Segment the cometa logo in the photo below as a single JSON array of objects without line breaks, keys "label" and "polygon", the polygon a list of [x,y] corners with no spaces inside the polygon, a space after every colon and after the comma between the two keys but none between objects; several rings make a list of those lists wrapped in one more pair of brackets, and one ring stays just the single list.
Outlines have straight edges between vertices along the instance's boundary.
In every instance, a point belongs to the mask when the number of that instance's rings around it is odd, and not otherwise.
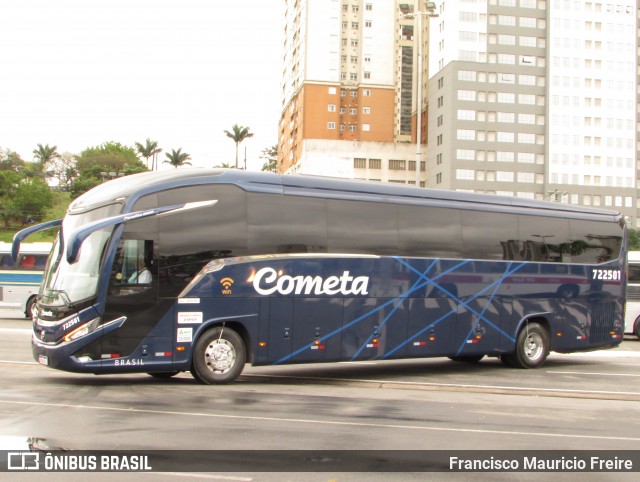
[{"label": "cometa logo", "polygon": [[222,294],[227,295],[232,293],[232,292],[231,288],[234,282],[235,281],[231,278],[226,277],[228,278],[224,278],[219,282],[222,286]]},{"label": "cometa logo", "polygon": [[260,270],[256,273],[253,282],[254,289],[261,295],[270,295],[276,292],[283,295],[293,294],[318,295],[322,294],[331,295],[339,294],[346,295],[368,295],[369,276],[352,277],[348,271],[344,271],[341,276],[331,276],[325,279],[319,276],[293,276],[279,274],[275,269],[267,267]]}]

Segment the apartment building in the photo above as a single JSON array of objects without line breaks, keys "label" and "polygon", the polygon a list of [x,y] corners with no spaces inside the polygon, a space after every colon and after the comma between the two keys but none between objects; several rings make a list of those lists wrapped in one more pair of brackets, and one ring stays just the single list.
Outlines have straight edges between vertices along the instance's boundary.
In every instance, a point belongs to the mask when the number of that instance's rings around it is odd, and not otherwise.
[{"label": "apartment building", "polygon": [[636,149],[637,75],[636,71],[637,17],[635,2],[630,0],[616,2],[571,0],[441,0],[435,2],[440,17],[431,20],[431,37],[429,57],[428,157],[427,166],[429,187],[491,193],[621,210],[634,225],[638,227],[638,211]]},{"label": "apartment building", "polygon": [[424,163],[418,180],[416,173],[416,145],[411,143],[414,129],[415,91],[414,19],[408,15],[414,10],[414,0],[285,0],[285,36],[283,53],[282,112],[279,127],[278,152],[278,172],[296,172],[415,184],[417,180],[424,186],[425,174]]}]

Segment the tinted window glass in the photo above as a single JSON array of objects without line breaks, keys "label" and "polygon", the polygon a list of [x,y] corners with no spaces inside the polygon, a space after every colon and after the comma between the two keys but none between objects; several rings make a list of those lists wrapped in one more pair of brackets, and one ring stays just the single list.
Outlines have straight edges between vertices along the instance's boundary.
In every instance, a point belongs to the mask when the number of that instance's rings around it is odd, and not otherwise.
[{"label": "tinted window glass", "polygon": [[517,216],[510,214],[473,211],[461,211],[462,221],[463,254],[466,258],[502,260],[506,257],[504,245],[510,241],[517,239],[518,234],[517,225]]},{"label": "tinted window glass", "polygon": [[389,204],[349,201],[343,201],[327,200],[328,233],[328,252],[333,253],[343,253],[393,255],[398,254],[398,206]]},{"label": "tinted window glass", "polygon": [[13,262],[11,256],[12,255],[0,255],[0,267],[3,269],[9,269],[13,267]]},{"label": "tinted window glass", "polygon": [[628,275],[628,282],[633,283],[640,283],[640,265],[636,264],[629,264],[628,269],[629,274]]},{"label": "tinted window glass", "polygon": [[180,256],[209,251],[217,252],[221,256],[242,256],[247,254],[247,204],[246,193],[237,187],[226,185],[210,185],[177,189],[160,193],[158,197],[159,205],[169,205],[195,201],[218,200],[216,204],[210,207],[198,209],[164,217],[158,219],[160,234],[160,255],[164,257],[169,256]]},{"label": "tinted window glass", "polygon": [[249,193],[248,198],[248,218],[249,250],[251,254],[310,253],[323,253],[327,251],[327,220],[326,203],[324,199]]},{"label": "tinted window glass", "polygon": [[521,243],[522,249],[521,259],[528,261],[557,262],[571,262],[569,223],[567,219],[544,217],[528,216],[524,215],[519,217],[518,223],[519,233],[518,237]]},{"label": "tinted window glass", "polygon": [[572,240],[571,251],[572,257],[572,261],[578,263],[602,263],[619,258],[622,242],[622,228],[618,225],[614,223],[598,223],[593,221],[571,220],[570,225]]},{"label": "tinted window glass", "polygon": [[399,206],[399,219],[400,255],[415,257],[430,257],[457,258],[462,256],[462,233],[460,223],[460,211],[453,209],[429,208],[414,206]]}]

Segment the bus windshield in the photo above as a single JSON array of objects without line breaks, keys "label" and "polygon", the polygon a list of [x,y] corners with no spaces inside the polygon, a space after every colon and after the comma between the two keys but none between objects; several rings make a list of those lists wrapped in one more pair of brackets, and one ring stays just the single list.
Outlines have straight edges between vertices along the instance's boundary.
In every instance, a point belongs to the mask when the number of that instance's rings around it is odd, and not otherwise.
[{"label": "bus windshield", "polygon": [[77,262],[72,264],[67,263],[65,252],[65,248],[74,229],[95,220],[115,215],[121,211],[122,204],[116,203],[76,215],[67,215],[64,219],[60,232],[54,244],[49,262],[46,268],[40,294],[40,302],[47,306],[64,306],[88,299],[96,295],[100,273],[100,267],[104,249],[114,227],[104,228],[93,233],[83,242]]}]

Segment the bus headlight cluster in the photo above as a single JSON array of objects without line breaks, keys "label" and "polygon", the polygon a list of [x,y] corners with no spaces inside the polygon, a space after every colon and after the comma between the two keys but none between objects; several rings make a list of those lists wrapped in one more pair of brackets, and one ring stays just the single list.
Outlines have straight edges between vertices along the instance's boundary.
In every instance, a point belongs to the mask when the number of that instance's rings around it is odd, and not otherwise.
[{"label": "bus headlight cluster", "polygon": [[69,342],[79,338],[88,334],[94,331],[98,325],[100,321],[100,317],[99,317],[81,325],[77,328],[70,332],[64,336],[64,341]]}]

